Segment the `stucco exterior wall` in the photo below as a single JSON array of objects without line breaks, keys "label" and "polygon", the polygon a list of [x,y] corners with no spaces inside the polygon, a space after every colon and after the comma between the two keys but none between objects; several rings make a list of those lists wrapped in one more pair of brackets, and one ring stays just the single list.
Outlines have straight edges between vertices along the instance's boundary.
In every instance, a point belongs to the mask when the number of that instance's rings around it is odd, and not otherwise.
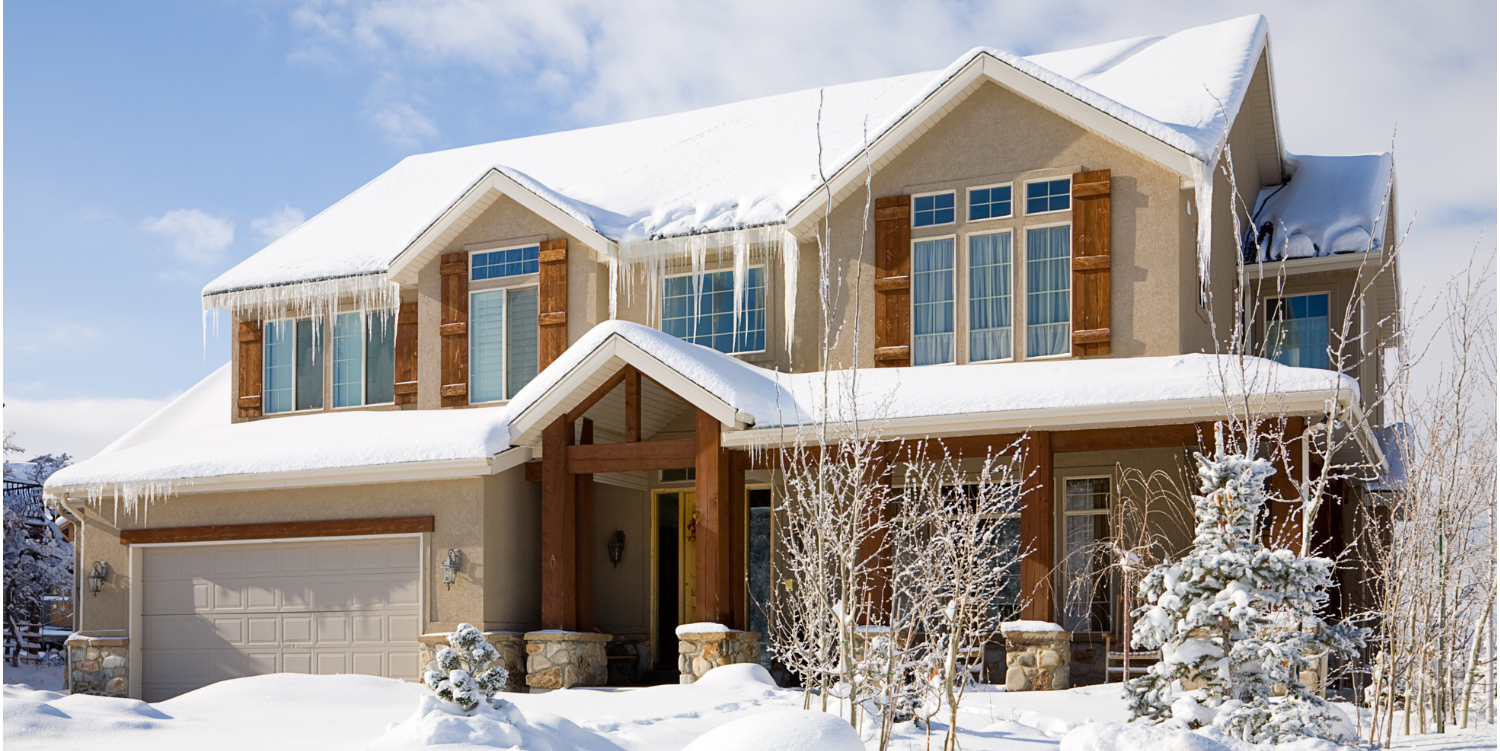
[{"label": "stucco exterior wall", "polygon": [[490,631],[529,631],[540,627],[541,579],[541,483],[526,482],[524,467],[518,467],[484,478],[484,557],[491,567],[491,575],[484,579],[484,629]]},{"label": "stucco exterior wall", "polygon": [[[649,491],[632,489],[595,482],[594,519],[593,581],[595,624],[604,633],[635,638],[644,641],[649,638],[652,612],[651,515]],[[620,565],[616,567],[610,563],[606,546],[616,530],[624,531],[626,544]]]}]

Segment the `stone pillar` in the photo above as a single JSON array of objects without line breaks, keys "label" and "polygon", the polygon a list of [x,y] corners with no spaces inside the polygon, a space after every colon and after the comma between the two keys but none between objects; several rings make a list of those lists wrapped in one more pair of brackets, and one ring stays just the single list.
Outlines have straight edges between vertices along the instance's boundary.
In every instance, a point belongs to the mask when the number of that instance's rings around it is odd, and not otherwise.
[{"label": "stone pillar", "polygon": [[760,662],[759,633],[733,630],[697,631],[678,630],[679,654],[678,662],[681,684],[691,684],[714,668],[723,665]]},{"label": "stone pillar", "polygon": [[549,630],[525,633],[527,657],[525,683],[532,691],[587,686],[601,686],[607,684],[608,666],[605,646],[613,637],[608,634]]},{"label": "stone pillar", "polygon": [[[500,665],[509,672],[504,692],[525,693],[527,689],[525,680],[527,667],[526,663],[525,640],[521,632],[500,631],[484,632],[485,639],[500,652]],[[447,646],[450,633],[431,633],[418,636],[422,671],[425,672],[427,665],[435,659],[438,651]]]},{"label": "stone pillar", "polygon": [[1060,690],[1069,688],[1069,666],[1071,655],[1071,634],[1055,624],[1031,621],[1004,623],[1002,627],[1006,653],[1006,691]]},{"label": "stone pillar", "polygon": [[124,637],[95,637],[74,633],[65,642],[68,655],[67,685],[70,692],[113,697],[126,697],[129,690],[129,639]]}]

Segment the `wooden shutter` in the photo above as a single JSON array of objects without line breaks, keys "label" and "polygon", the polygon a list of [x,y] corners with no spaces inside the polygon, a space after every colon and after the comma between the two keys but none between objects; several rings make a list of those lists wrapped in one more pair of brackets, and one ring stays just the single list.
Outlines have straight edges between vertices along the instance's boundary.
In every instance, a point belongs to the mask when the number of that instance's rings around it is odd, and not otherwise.
[{"label": "wooden shutter", "polygon": [[263,413],[262,396],[263,372],[263,326],[261,321],[241,321],[238,327],[238,397],[237,401],[238,413],[241,418],[260,417]]},{"label": "wooden shutter", "polygon": [[1110,170],[1078,172],[1072,176],[1073,223],[1072,228],[1072,270],[1073,318],[1072,351],[1073,356],[1108,355],[1111,351],[1111,241]]},{"label": "wooden shutter", "polygon": [[469,312],[468,273],[468,254],[463,252],[443,254],[440,267],[441,281],[441,407],[462,406],[468,404],[469,350],[468,326]]},{"label": "wooden shutter", "polygon": [[538,315],[539,335],[538,368],[544,369],[564,352],[568,346],[567,335],[567,238],[544,240],[540,245],[539,256],[539,272],[540,282]]},{"label": "wooden shutter", "polygon": [[911,286],[910,263],[911,229],[911,199],[909,195],[878,198],[875,204],[875,367],[898,367],[911,365]]},{"label": "wooden shutter", "polygon": [[418,303],[408,302],[400,305],[397,318],[394,354],[394,403],[399,405],[416,403],[418,386]]}]

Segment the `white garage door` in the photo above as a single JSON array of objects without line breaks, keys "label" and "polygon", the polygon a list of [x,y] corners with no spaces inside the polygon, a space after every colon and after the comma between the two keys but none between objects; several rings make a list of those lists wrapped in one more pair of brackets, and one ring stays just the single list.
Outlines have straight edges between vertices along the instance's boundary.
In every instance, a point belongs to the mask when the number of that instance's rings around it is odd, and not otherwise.
[{"label": "white garage door", "polygon": [[217,544],[144,549],[141,672],[143,699],[157,702],[223,679],[280,672],[320,674],[354,673],[414,680],[418,679],[419,587],[420,544],[416,538]]}]

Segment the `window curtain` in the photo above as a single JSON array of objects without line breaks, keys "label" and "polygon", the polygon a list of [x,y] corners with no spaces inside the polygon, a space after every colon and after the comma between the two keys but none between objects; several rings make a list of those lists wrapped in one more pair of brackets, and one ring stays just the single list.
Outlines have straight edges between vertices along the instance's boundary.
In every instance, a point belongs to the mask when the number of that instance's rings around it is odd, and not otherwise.
[{"label": "window curtain", "polygon": [[506,398],[511,398],[536,376],[538,369],[538,288],[531,287],[507,290],[507,312],[508,316],[506,366]]},{"label": "window curtain", "polygon": [[1059,226],[1027,230],[1026,261],[1027,302],[1026,351],[1028,357],[1064,354],[1070,351],[1070,287],[1071,281],[1070,226]]},{"label": "window curtain", "polygon": [[504,304],[505,290],[494,290],[472,294],[469,326],[470,336],[470,401],[476,403],[504,399]]},{"label": "window curtain", "polygon": [[334,408],[362,405],[363,389],[363,333],[361,323],[362,313],[340,313],[335,320],[334,343]]},{"label": "window curtain", "polygon": [[914,242],[912,255],[913,329],[912,364],[916,366],[954,362],[955,299],[954,282],[954,240],[950,238]]},{"label": "window curtain", "polygon": [[1011,274],[1012,254],[1012,234],[1006,233],[969,236],[969,295],[970,299],[969,324],[970,331],[969,360],[973,362],[1011,358],[1012,278]]},{"label": "window curtain", "polygon": [[286,320],[267,323],[264,330],[263,382],[265,393],[265,414],[293,411],[293,389],[295,321]]},{"label": "window curtain", "polygon": [[1267,307],[1267,339],[1266,350],[1277,361],[1290,366],[1326,369],[1330,367],[1329,348],[1329,333],[1328,294],[1315,294],[1271,300]]},{"label": "window curtain", "polygon": [[323,363],[322,328],[314,325],[313,319],[304,319],[296,321],[296,410],[321,409],[323,405]]},{"label": "window curtain", "polygon": [[381,404],[394,402],[394,360],[396,319],[392,312],[372,313],[367,319],[366,346],[365,392],[366,404]]}]

